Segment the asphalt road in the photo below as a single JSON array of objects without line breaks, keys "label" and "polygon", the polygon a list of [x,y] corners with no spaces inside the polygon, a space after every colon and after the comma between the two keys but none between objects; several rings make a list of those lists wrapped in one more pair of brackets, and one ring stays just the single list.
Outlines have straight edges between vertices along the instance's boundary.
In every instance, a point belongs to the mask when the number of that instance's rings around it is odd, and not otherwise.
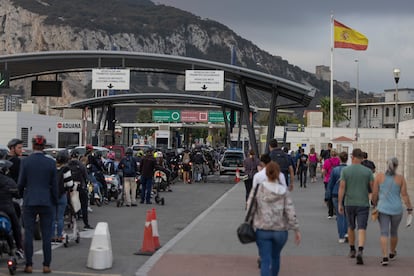
[{"label": "asphalt road", "polygon": [[[142,244],[146,211],[156,207],[158,227],[161,246],[167,242],[175,236],[221,196],[234,185],[234,176],[208,176],[208,183],[185,184],[178,182],[172,186],[174,192],[161,192],[161,196],[165,198],[165,206],[154,204],[150,205],[140,204],[136,207],[125,207],[117,208],[115,201],[101,207],[91,206],[94,211],[90,215],[90,224],[94,226],[99,222],[108,222],[110,231],[113,255],[113,264],[112,268],[100,271],[87,268],[86,265],[90,246],[94,230],[81,231],[81,239],[79,244],[73,242],[66,248],[60,244],[53,246],[51,270],[53,275],[83,275],[88,276],[101,275],[105,276],[132,275],[148,260],[150,256],[139,256],[133,254],[141,248]],[[35,241],[34,267],[34,274],[42,275],[42,262],[41,241]],[[9,275],[6,266],[6,260],[3,255],[2,261],[4,265],[0,266],[0,275]],[[21,274],[25,264],[21,264],[16,272]],[[83,229],[83,223],[79,220],[79,228]]]}]

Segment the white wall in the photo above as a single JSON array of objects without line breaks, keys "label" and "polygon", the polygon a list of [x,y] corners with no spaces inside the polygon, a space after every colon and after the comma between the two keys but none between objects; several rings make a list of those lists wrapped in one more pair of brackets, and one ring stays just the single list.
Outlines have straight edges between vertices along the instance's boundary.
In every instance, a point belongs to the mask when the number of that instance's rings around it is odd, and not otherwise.
[{"label": "white wall", "polygon": [[21,138],[21,128],[28,128],[28,144],[27,148],[32,148],[31,139],[34,135],[39,134],[45,136],[47,142],[52,144],[56,144],[56,122],[61,119],[58,117],[27,113],[25,112],[0,112],[0,144],[6,145],[12,138]]}]

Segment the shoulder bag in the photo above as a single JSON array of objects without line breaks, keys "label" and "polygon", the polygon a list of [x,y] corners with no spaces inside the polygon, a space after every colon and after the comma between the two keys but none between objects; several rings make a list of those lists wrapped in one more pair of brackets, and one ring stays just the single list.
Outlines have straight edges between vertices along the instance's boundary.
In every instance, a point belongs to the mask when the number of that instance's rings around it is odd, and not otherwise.
[{"label": "shoulder bag", "polygon": [[258,184],[255,189],[251,204],[250,205],[244,221],[237,229],[237,234],[240,241],[243,244],[251,243],[256,241],[256,235],[255,231],[253,227],[253,222],[254,212],[257,210],[253,210],[253,206],[256,209],[257,204],[256,197],[257,192],[260,185],[261,184]]}]

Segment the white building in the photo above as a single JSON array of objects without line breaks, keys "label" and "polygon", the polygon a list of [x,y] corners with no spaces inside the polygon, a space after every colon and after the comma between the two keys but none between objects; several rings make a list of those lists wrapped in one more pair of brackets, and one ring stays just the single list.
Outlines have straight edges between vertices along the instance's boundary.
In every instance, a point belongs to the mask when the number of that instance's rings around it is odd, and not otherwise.
[{"label": "white building", "polygon": [[[390,89],[384,90],[385,102],[360,103],[357,107],[355,103],[347,103],[342,105],[346,107],[349,121],[345,121],[338,124],[337,126],[355,128],[356,126],[356,115],[358,110],[358,117],[359,121],[358,128],[395,128],[395,123],[414,119],[413,109],[414,107],[414,89],[410,88],[405,88],[403,89],[399,89],[398,96],[395,90]],[[396,110],[396,105],[397,107],[397,113]]]},{"label": "white building", "polygon": [[22,112],[10,111],[0,111],[0,139],[0,145],[6,145],[13,138],[18,138],[23,140],[24,148],[32,149],[31,138],[38,134],[45,136],[48,144],[53,147],[66,147],[70,145],[77,146],[84,144],[84,137],[91,137],[92,124],[85,125],[82,119],[82,112],[79,110],[64,110],[63,117],[38,114],[38,106],[30,102],[22,105]]}]

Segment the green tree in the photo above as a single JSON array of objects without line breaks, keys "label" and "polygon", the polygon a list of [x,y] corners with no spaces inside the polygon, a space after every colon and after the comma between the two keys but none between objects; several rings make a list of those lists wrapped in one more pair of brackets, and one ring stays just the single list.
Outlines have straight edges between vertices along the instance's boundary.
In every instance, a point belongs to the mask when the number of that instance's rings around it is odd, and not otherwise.
[{"label": "green tree", "polygon": [[141,123],[148,123],[152,122],[152,110],[147,108],[140,108],[138,112],[137,111],[136,122]]},{"label": "green tree", "polygon": [[[334,97],[333,102],[333,112],[334,110],[333,117],[334,124],[336,127],[338,123],[349,119],[346,115],[346,109],[342,104],[344,103],[338,98]],[[323,113],[323,126],[330,126],[330,97],[322,97],[320,101],[321,110]]]},{"label": "green tree", "polygon": [[[276,125],[280,126],[284,126],[287,123],[297,123],[297,124],[301,123],[299,119],[294,115],[286,114],[277,114],[276,119]],[[259,125],[268,125],[269,121],[269,117],[270,113],[268,112],[259,112],[256,117],[256,120]]]}]

